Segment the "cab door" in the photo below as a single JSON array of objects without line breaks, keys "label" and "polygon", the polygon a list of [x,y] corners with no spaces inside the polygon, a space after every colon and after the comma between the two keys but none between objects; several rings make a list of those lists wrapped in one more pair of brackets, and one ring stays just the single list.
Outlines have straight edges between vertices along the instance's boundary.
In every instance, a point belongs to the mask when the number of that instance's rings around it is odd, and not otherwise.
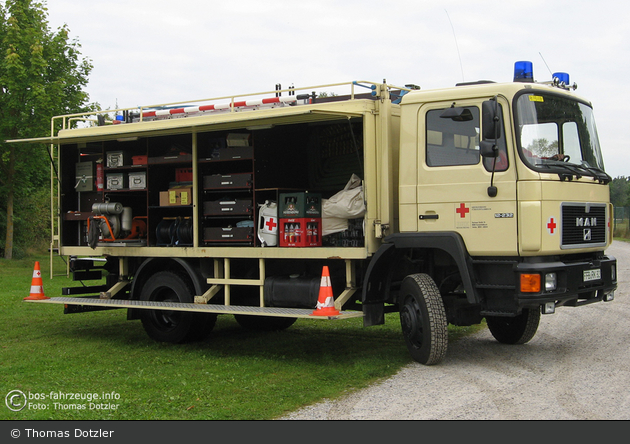
[{"label": "cab door", "polygon": [[[511,137],[506,137],[506,123],[511,121],[505,111],[510,109],[507,101],[499,99],[501,122],[501,136],[497,141],[500,155],[496,158],[483,158],[480,153],[481,112],[483,99],[428,103],[421,106],[418,111],[418,171],[417,186],[418,232],[444,232],[455,231],[462,235],[470,255],[517,255],[516,174]],[[491,197],[489,190],[491,183],[497,190],[496,197]]]}]

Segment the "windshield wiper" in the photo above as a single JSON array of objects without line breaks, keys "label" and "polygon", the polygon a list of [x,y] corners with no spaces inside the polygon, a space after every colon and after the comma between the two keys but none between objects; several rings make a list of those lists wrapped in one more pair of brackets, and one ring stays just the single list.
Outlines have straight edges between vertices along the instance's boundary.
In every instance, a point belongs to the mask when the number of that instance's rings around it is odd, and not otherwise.
[{"label": "windshield wiper", "polygon": [[601,183],[605,184],[609,183],[612,179],[609,175],[599,168],[592,167],[587,164],[580,165],[561,161],[551,160],[545,161],[547,162],[535,164],[539,167],[545,167],[551,169],[554,167],[558,167],[569,171],[573,174],[568,174],[565,172],[557,172],[561,180],[566,180],[564,179],[572,180],[574,175],[576,179],[580,179],[583,176],[589,176],[594,178]]},{"label": "windshield wiper", "polygon": [[568,170],[571,174],[564,172],[557,172],[561,180],[563,181],[568,179],[569,181],[573,180],[573,176],[575,175],[576,180],[579,180],[582,176],[579,169],[573,167],[577,166],[576,165],[565,163],[567,162],[552,160],[548,160],[543,163],[537,163],[536,166],[539,167],[545,167],[551,169],[556,169],[553,167],[559,167],[557,168]]},{"label": "windshield wiper", "polygon": [[599,168],[590,166],[587,162],[583,161],[581,167],[588,171],[592,173],[593,177],[600,181],[600,183],[607,184],[612,181],[612,177],[606,173],[606,172]]}]

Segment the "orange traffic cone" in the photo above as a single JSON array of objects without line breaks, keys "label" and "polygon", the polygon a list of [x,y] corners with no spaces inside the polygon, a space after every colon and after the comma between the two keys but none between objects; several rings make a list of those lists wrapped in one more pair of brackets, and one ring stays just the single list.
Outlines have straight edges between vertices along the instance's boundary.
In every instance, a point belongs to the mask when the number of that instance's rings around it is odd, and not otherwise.
[{"label": "orange traffic cone", "polygon": [[330,276],[328,266],[323,266],[320,288],[316,309],[313,311],[312,315],[319,316],[331,316],[340,315],[339,311],[335,309]]},{"label": "orange traffic cone", "polygon": [[24,300],[38,300],[51,299],[45,296],[44,293],[42,280],[39,261],[36,261],[33,273],[31,288],[29,297],[24,298]]}]

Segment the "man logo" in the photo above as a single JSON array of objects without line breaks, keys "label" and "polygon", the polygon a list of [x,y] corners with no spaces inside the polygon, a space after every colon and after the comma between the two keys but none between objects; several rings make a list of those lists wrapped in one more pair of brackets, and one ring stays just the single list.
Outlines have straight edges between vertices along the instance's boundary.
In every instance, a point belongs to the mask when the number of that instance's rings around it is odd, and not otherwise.
[{"label": "man logo", "polygon": [[591,229],[584,229],[583,232],[583,240],[586,241],[590,241],[592,240],[592,236]]}]

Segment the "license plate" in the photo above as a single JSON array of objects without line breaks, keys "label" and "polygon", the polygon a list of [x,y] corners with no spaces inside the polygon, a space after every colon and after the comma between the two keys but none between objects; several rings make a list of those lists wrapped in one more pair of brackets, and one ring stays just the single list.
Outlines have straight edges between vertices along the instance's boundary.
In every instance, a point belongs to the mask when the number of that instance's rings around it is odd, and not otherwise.
[{"label": "license plate", "polygon": [[584,270],[583,273],[583,281],[585,282],[602,279],[601,278],[601,270],[599,269],[595,269],[591,270]]}]

